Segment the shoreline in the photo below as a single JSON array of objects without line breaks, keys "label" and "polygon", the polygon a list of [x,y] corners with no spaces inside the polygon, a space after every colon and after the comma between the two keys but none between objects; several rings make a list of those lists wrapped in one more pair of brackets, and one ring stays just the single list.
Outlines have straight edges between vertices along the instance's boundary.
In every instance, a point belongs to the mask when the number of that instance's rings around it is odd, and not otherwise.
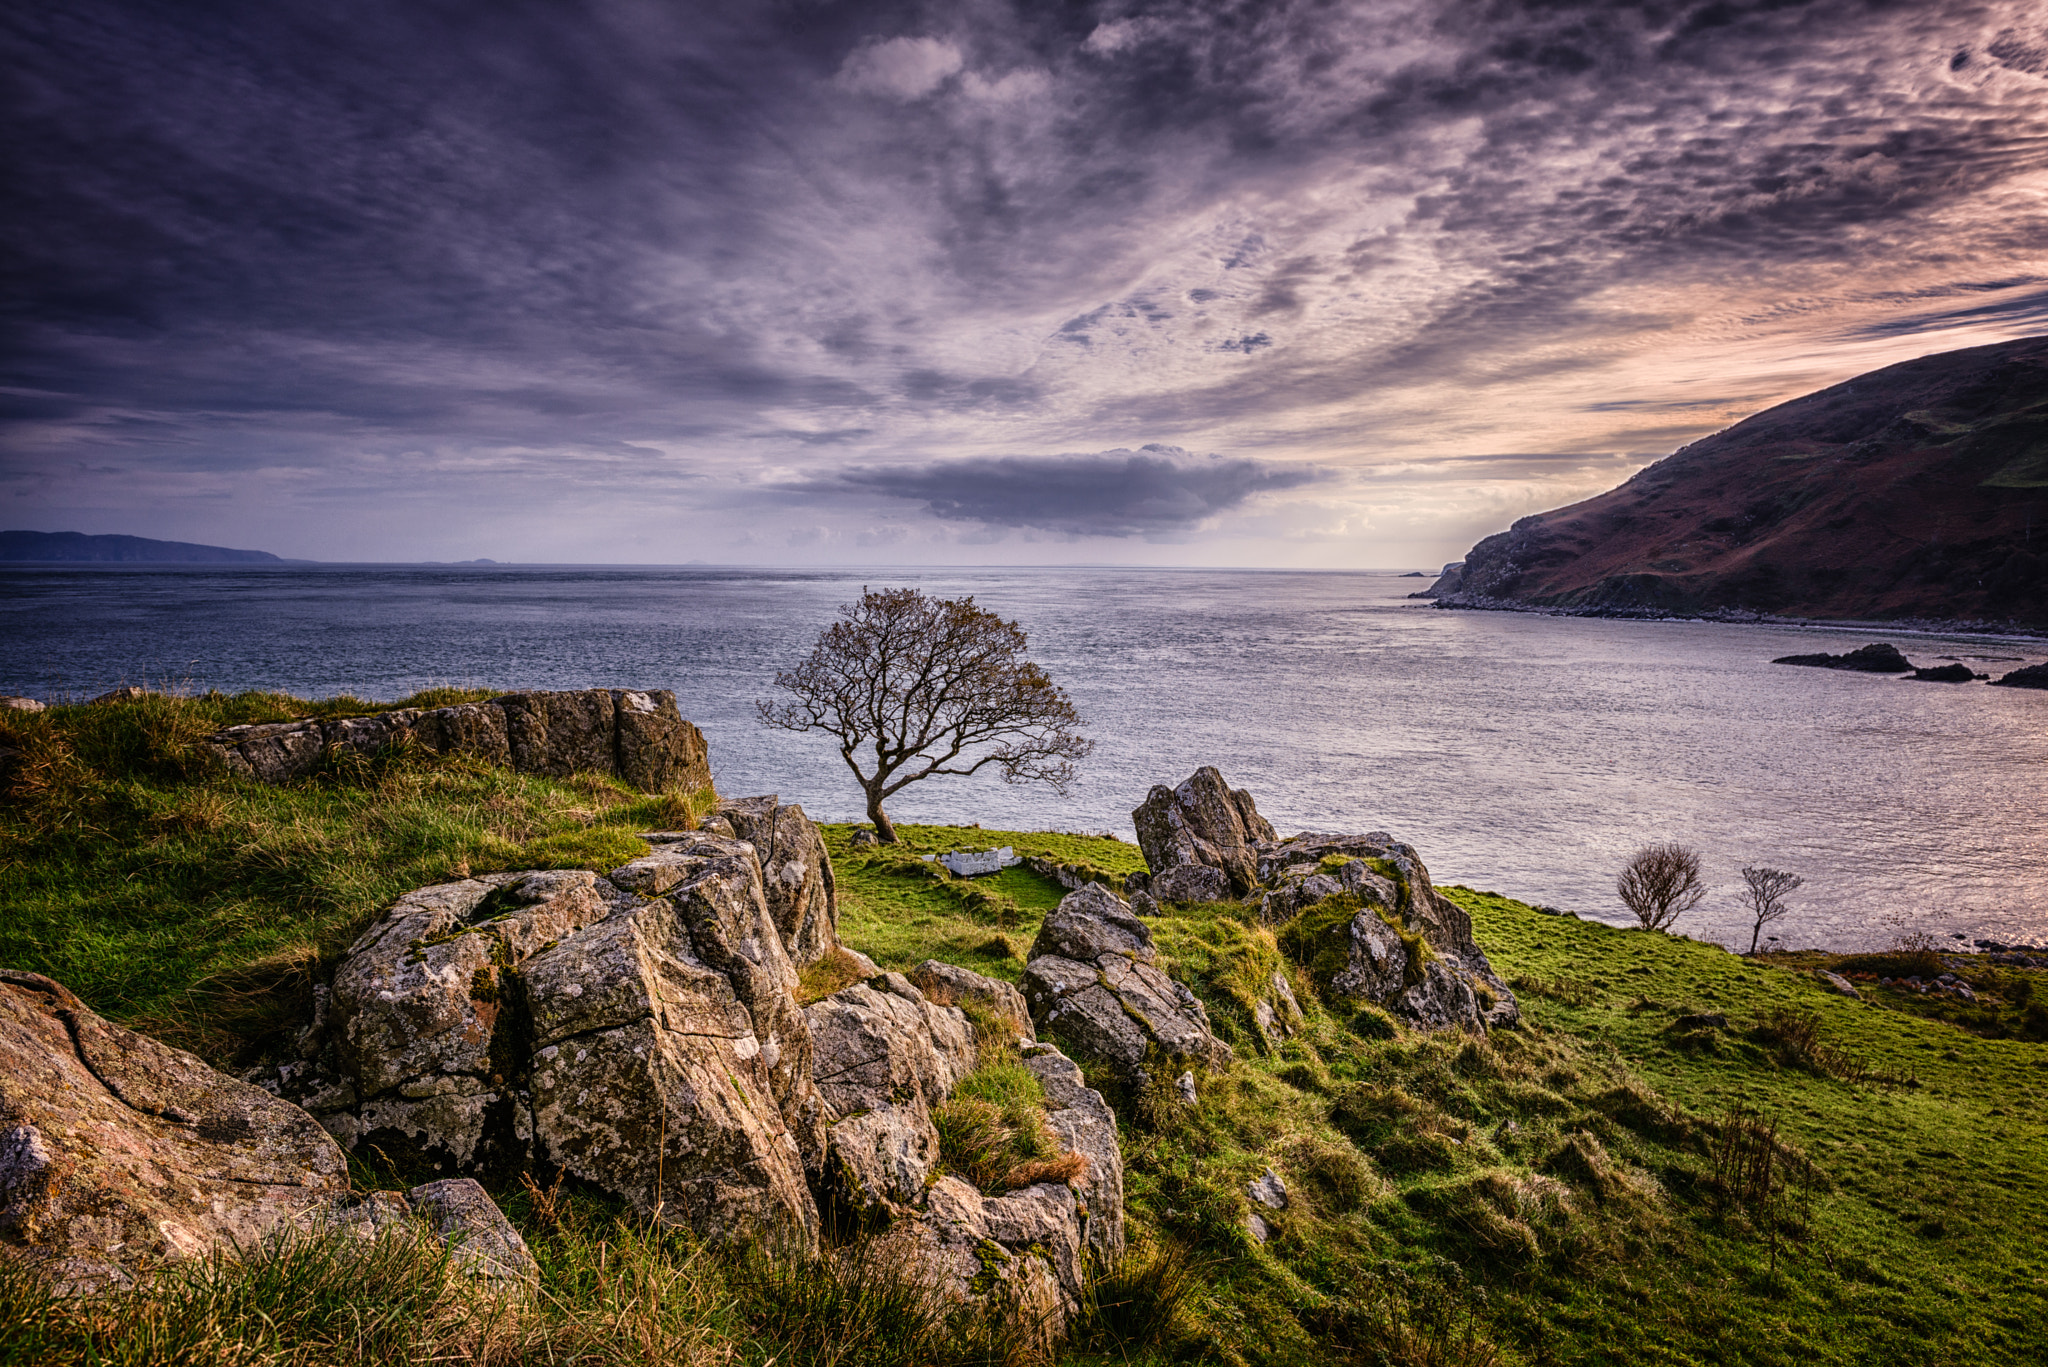
[{"label": "shoreline", "polygon": [[2030,627],[2016,622],[1994,625],[1955,619],[1908,618],[1879,621],[1795,617],[1742,609],[1721,608],[1703,612],[1687,613],[1662,609],[1609,606],[1576,607],[1526,603],[1515,600],[1459,596],[1432,600],[1431,607],[1442,610],[1504,612],[1546,616],[1660,622],[1704,622],[1721,624],[1779,626],[1803,629],[1887,633],[1906,636],[1952,636],[2048,643],[2048,627]]}]

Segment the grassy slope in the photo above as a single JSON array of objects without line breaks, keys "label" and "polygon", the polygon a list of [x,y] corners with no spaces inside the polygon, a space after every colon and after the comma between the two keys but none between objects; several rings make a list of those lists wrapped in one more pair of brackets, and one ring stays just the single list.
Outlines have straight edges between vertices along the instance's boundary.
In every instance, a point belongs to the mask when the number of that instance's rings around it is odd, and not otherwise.
[{"label": "grassy slope", "polygon": [[[1247,1013],[1259,981],[1283,964],[1270,934],[1226,907],[1195,908],[1154,923],[1172,970],[1199,991],[1241,1059],[1189,1112],[1152,1095],[1122,1095],[1134,1258],[1106,1278],[1072,1360],[1893,1363],[2038,1361],[2048,1282],[2042,1252],[2048,1047],[1828,995],[1798,966],[1746,961],[1708,946],[1544,916],[1504,897],[1453,888],[1503,975],[1519,981],[1529,1026],[1485,1041],[1400,1034],[1375,1013],[1309,1004],[1309,1027],[1276,1054],[1261,1052]],[[470,870],[546,864],[609,868],[639,849],[632,830],[674,823],[679,799],[642,797],[587,778],[561,783],[403,757],[281,791],[204,775],[190,764],[189,739],[216,725],[301,710],[288,700],[245,696],[5,719],[1,742],[27,752],[0,820],[0,963],[53,973],[102,1010],[227,1062],[291,1019],[307,985],[375,910],[405,888]],[[635,1234],[587,1198],[549,1204],[517,1191],[499,1193],[549,1270],[550,1312],[536,1343],[589,1343],[610,1322],[704,1360],[823,1362],[857,1340],[846,1362],[934,1360],[947,1356],[890,1297],[824,1286],[837,1273],[809,1269],[817,1320],[789,1317],[798,1285]],[[897,969],[934,955],[1013,979],[1058,886],[1022,868],[970,883],[944,877],[916,853],[1000,844],[1117,874],[1142,866],[1134,847],[1093,837],[909,827],[908,850],[853,851],[848,827],[830,827],[846,942]],[[1760,1152],[1737,1113],[1765,1116],[1812,1169],[1788,1185],[1744,1186],[1732,1160]],[[1272,1166],[1294,1194],[1265,1246],[1247,1235],[1245,1183]],[[264,1299],[241,1292],[247,1312],[221,1344],[284,1332]],[[73,1340],[14,1357],[0,1322],[0,1360],[74,1360]],[[1788,1042],[1783,1011],[1817,1028],[1820,1052]],[[297,1361],[348,1357],[295,1330]],[[0,1293],[0,1320],[27,1325],[34,1306]],[[1912,1075],[1918,1085],[1839,1081],[1833,1072]],[[1673,1029],[1681,1015],[1725,1013],[1727,1028]],[[620,1346],[567,1360],[636,1360]],[[531,1348],[481,1353],[492,1360],[530,1360]]]}]

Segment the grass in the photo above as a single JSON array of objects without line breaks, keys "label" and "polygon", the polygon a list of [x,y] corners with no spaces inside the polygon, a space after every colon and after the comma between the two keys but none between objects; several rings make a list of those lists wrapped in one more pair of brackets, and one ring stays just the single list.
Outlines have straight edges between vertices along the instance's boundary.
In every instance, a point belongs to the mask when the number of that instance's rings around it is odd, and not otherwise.
[{"label": "grass", "polygon": [[[19,752],[8,797],[0,810],[0,963],[47,972],[103,1013],[224,1064],[298,1021],[311,987],[382,908],[408,888],[494,870],[542,866],[609,869],[647,850],[633,832],[679,824],[699,802],[690,794],[647,795],[593,774],[558,782],[462,759],[404,753],[337,764],[311,782],[275,788],[210,773],[196,741],[225,725],[374,705],[297,702],[267,693],[187,698],[153,695],[131,703],[0,714],[0,745]],[[435,690],[404,703],[438,706],[489,694]]]},{"label": "grass", "polygon": [[[2040,1362],[2048,1280],[2048,1051],[2027,1024],[2047,996],[2038,971],[1969,966],[1978,1005],[1873,987],[1855,1001],[1825,991],[1811,968],[1868,969],[1835,956],[1735,956],[1707,944],[1550,916],[1492,892],[1447,888],[1524,1004],[1525,1027],[1484,1037],[1415,1035],[1372,1007],[1319,1001],[1273,931],[1234,905],[1188,907],[1151,923],[1169,970],[1196,989],[1239,1061],[1203,1080],[1196,1103],[1110,1091],[1123,1124],[1130,1256],[1096,1273],[1063,1360],[1077,1363],[1790,1364]],[[552,781],[400,754],[271,790],[204,771],[190,742],[217,725],[303,711],[287,699],[207,696],[5,718],[0,744],[22,752],[0,820],[0,963],[52,973],[104,1012],[228,1064],[296,1021],[308,989],[362,925],[401,890],[465,872],[540,864],[608,868],[639,850],[631,832],[689,818],[691,798],[634,795],[605,780]],[[16,1277],[0,1276],[0,1362],[185,1362],[968,1363],[1030,1360],[1033,1337],[951,1317],[918,1283],[853,1244],[816,1260],[652,1230],[592,1193],[524,1186],[495,1192],[543,1265],[540,1296],[511,1310],[440,1274],[435,1249],[288,1245],[244,1264],[192,1268],[124,1299],[55,1304]],[[1116,876],[1143,866],[1134,847],[1102,838],[947,827],[904,827],[905,846],[863,851],[830,826],[846,943],[894,970],[937,956],[1012,980],[1060,886],[1022,867],[970,883],[916,856],[997,845]],[[999,1046],[940,1114],[945,1162],[989,1192],[1051,1174],[1036,1080]],[[1275,972],[1288,974],[1308,1017],[1292,1040],[1269,1046],[1251,1022]],[[1247,1187],[1271,1169],[1288,1187],[1284,1210],[1253,1206]],[[806,997],[837,990],[855,969],[829,961],[806,976]]]}]

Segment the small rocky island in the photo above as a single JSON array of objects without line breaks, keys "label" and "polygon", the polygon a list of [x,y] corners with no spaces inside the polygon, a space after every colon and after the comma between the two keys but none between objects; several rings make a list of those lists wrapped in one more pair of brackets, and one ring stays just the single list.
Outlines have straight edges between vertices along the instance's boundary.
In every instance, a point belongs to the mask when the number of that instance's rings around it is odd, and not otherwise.
[{"label": "small rocky island", "polygon": [[1796,654],[1775,658],[1771,663],[1855,672],[1908,676],[1915,681],[1954,683],[1987,681],[1996,686],[2028,688],[2048,688],[2048,663],[2013,670],[1996,679],[1972,669],[1961,661],[1935,666],[1916,666],[1896,647],[1888,643],[1874,643],[1840,654],[1820,653]]}]

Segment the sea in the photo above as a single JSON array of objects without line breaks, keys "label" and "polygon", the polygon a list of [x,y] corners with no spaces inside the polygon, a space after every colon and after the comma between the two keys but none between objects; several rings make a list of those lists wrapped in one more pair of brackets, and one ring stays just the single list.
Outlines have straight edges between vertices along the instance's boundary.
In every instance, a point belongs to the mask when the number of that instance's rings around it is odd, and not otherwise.
[{"label": "sea", "polygon": [[1711,893],[1676,929],[1745,949],[1751,932],[1738,903],[1744,865],[1773,865],[1804,877],[1777,947],[1879,948],[1908,933],[2048,943],[2048,692],[1933,683],[1774,665],[1772,657],[1891,640],[1922,665],[1961,660],[1994,675],[2048,658],[2042,640],[1768,625],[1590,619],[1441,609],[1408,597],[1428,581],[1386,573],[1088,568],[812,569],[322,565],[316,567],[0,567],[0,693],[78,699],[125,682],[190,691],[259,689],[392,700],[428,686],[669,688],[707,737],[718,790],[729,796],[776,793],[825,821],[862,819],[862,798],[828,737],[767,729],[755,706],[863,587],[904,586],[974,601],[1024,626],[1035,658],[1076,702],[1096,747],[1067,796],[982,775],[919,783],[890,803],[893,820],[1132,835],[1131,812],[1151,788],[1213,764],[1283,832],[1387,830],[1416,847],[1434,877],[1617,923],[1627,921],[1613,881],[1633,849],[1672,840],[1700,850]]}]

